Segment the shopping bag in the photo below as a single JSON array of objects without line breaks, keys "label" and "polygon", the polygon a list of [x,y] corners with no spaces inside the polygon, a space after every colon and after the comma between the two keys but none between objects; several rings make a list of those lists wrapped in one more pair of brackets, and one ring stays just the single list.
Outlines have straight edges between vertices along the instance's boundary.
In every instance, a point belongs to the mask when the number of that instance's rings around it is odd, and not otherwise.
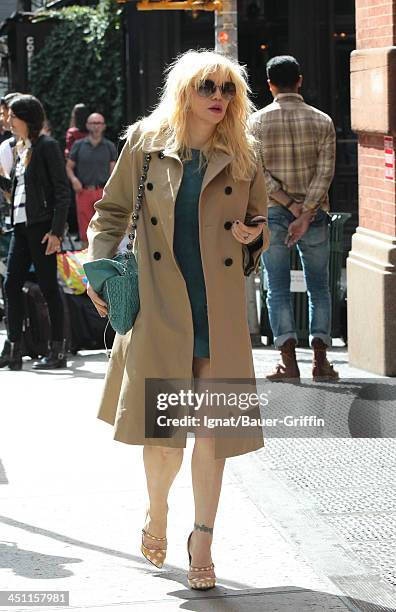
[{"label": "shopping bag", "polygon": [[59,275],[63,283],[73,294],[78,295],[82,294],[86,291],[87,285],[87,278],[83,266],[88,260],[88,250],[85,249],[80,251],[66,251],[57,254],[57,266]]}]

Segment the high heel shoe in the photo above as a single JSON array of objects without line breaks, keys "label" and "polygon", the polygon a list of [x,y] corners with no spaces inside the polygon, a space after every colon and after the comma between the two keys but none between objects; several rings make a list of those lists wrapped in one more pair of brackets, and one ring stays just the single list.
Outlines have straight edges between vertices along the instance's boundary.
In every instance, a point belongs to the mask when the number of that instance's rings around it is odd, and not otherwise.
[{"label": "high heel shoe", "polygon": [[204,590],[208,590],[215,587],[216,583],[216,577],[214,571],[214,565],[212,562],[209,566],[203,567],[195,567],[191,565],[192,558],[190,553],[189,546],[191,537],[193,532],[191,532],[188,538],[187,545],[187,549],[189,560],[189,569],[187,577],[188,581],[188,584],[191,589]]},{"label": "high heel shoe", "polygon": [[[154,536],[147,531],[143,527],[142,532],[142,536],[141,551],[143,555],[147,560],[158,568],[162,568],[165,560],[167,548],[167,537],[159,538]],[[152,540],[151,547],[145,545],[144,540],[146,538]],[[162,546],[159,545],[162,543]]]}]

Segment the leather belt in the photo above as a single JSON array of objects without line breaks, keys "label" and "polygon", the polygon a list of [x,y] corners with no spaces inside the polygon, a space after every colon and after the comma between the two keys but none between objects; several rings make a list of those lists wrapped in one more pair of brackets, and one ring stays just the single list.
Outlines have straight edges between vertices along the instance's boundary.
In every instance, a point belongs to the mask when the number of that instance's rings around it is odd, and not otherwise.
[{"label": "leather belt", "polygon": [[85,185],[84,184],[83,189],[90,190],[95,190],[102,189],[104,186],[104,184],[100,184],[102,185]]}]

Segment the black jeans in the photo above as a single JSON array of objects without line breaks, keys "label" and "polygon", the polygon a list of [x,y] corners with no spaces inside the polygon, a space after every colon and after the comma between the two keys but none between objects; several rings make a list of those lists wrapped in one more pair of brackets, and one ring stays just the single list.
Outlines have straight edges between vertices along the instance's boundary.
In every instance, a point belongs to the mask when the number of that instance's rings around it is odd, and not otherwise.
[{"label": "black jeans", "polygon": [[24,313],[24,309],[22,288],[27,278],[30,266],[34,264],[39,286],[47,303],[51,324],[52,340],[58,341],[63,339],[64,310],[57,279],[57,263],[56,254],[44,255],[48,243],[40,244],[44,236],[51,228],[50,222],[43,222],[28,227],[22,223],[15,226],[10,245],[7,263],[7,270],[4,285],[8,334],[10,342],[17,342],[21,341]]}]

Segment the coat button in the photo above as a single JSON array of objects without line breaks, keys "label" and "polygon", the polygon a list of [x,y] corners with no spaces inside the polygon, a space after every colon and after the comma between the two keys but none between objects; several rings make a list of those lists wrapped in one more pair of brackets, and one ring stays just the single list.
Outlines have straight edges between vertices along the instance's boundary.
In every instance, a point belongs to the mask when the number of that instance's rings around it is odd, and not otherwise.
[{"label": "coat button", "polygon": [[224,229],[226,230],[230,230],[232,226],[232,222],[230,221],[226,221],[224,224]]},{"label": "coat button", "polygon": [[155,252],[154,252],[153,256],[155,260],[160,260],[161,258],[161,253],[157,251]]},{"label": "coat button", "polygon": [[230,195],[232,192],[232,187],[230,186],[226,186],[224,192],[225,190],[225,194],[227,195]]},{"label": "coat button", "polygon": [[148,184],[147,182],[147,189],[150,191],[154,190],[153,189],[153,185],[150,181]]},{"label": "coat button", "polygon": [[227,267],[232,265],[233,263],[233,259],[231,258],[226,258],[224,261],[225,266],[227,266]]},{"label": "coat button", "polygon": [[158,221],[156,217],[151,217],[151,222],[153,225],[157,225]]},{"label": "coat button", "polygon": [[162,159],[160,160],[164,159],[165,155],[163,151],[160,151],[158,154],[159,159]]}]

